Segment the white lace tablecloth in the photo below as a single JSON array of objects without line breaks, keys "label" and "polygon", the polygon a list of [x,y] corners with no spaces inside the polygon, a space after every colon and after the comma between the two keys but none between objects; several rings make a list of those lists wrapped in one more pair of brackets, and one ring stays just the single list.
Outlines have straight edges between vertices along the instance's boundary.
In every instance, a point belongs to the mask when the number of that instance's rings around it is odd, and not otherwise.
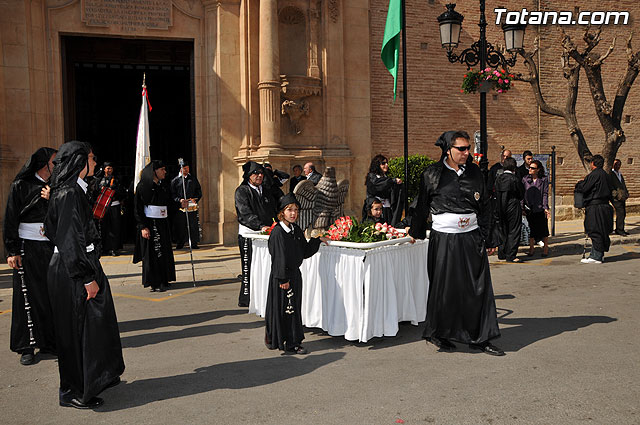
[{"label": "white lace tablecloth", "polygon": [[[407,243],[366,250],[344,248],[321,245],[319,252],[303,262],[301,269],[303,280],[302,319],[305,326],[319,328],[334,336],[343,336],[348,340],[367,341],[373,337],[395,336],[399,329],[398,322],[409,321],[415,325],[425,320],[428,294],[427,256],[428,240],[419,241],[414,244]],[[250,299],[249,312],[264,317],[265,313],[271,261],[266,239],[254,239],[250,277]]]}]

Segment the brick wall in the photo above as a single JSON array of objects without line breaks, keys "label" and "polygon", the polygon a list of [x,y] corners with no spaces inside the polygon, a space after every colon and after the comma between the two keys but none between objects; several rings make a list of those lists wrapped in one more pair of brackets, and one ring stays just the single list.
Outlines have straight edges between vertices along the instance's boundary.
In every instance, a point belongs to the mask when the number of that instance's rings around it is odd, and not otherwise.
[{"label": "brick wall", "polygon": [[[407,36],[409,127],[409,153],[422,153],[434,157],[439,156],[439,150],[433,143],[444,130],[463,129],[472,134],[479,129],[479,95],[460,93],[460,84],[467,67],[460,64],[450,64],[440,44],[437,18],[445,9],[445,1],[407,0]],[[535,153],[550,153],[552,144],[563,161],[557,168],[558,194],[569,195],[575,183],[586,174],[571,140],[563,119],[539,113],[531,88],[527,83],[517,82],[513,89],[496,97],[491,92],[487,96],[488,157],[491,164],[498,160],[501,144],[517,153],[529,148]],[[373,152],[392,156],[401,156],[403,143],[402,98],[393,103],[393,80],[379,59],[388,0],[370,0],[372,128]],[[634,1],[605,1],[597,2],[598,10],[611,11],[619,10],[631,12],[630,24],[604,27],[602,40],[596,51],[604,53],[611,43],[613,36],[618,35],[616,47],[601,69],[608,101],[613,102],[616,87],[626,68],[626,40],[631,30],[640,33],[640,4]],[[528,26],[524,46],[531,49],[535,37],[540,36],[541,82],[543,93],[551,105],[562,107],[567,93],[566,82],[562,75],[560,59],[560,26]],[[640,155],[632,148],[640,145],[640,83],[636,82],[628,97],[623,115],[630,115],[630,123],[622,123],[627,139],[617,155],[623,162],[622,170],[633,197],[640,197]],[[594,10],[594,3],[587,1],[521,1],[486,1],[487,38],[492,44],[504,43],[502,30],[496,26],[493,9],[499,5],[511,10],[573,10],[576,6],[583,10]],[[585,73],[581,71],[577,113],[580,126],[593,153],[601,153],[604,133],[596,116]],[[457,5],[455,9],[465,16],[458,53],[479,38],[479,4],[475,1]],[[564,28],[579,47],[585,27],[569,26]],[[521,57],[512,71],[526,73]],[[640,50],[640,39],[635,39],[634,50]],[[402,90],[401,73],[397,87]],[[626,164],[630,157],[634,164]]]}]

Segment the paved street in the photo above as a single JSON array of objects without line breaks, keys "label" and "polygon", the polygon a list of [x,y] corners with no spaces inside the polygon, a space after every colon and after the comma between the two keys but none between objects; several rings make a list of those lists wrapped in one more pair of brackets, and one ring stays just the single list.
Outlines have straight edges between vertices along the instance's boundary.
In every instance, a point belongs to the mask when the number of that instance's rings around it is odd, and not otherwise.
[{"label": "paved street", "polygon": [[506,357],[496,358],[462,348],[453,353],[441,353],[421,339],[422,325],[401,324],[398,336],[373,339],[367,343],[353,343],[315,329],[307,329],[305,345],[311,352],[306,356],[284,356],[264,348],[264,321],[237,307],[239,262],[236,247],[210,247],[194,251],[198,286],[192,288],[188,250],[176,252],[179,283],[168,293],[152,293],[140,286],[140,267],[132,264],[130,254],[101,260],[112,285],[119,321],[126,366],[122,384],[103,393],[106,402],[97,412],[58,407],[58,372],[55,358],[43,356],[35,366],[20,366],[19,356],[9,350],[11,275],[6,263],[0,267],[0,422],[7,424],[246,424],[393,424],[402,421],[406,424],[640,424],[640,331],[640,243],[640,217],[628,217],[629,238],[612,237],[614,244],[603,265],[580,265],[584,237],[580,222],[559,222],[550,257],[541,258],[539,247],[535,257],[522,264],[500,263],[492,256],[492,272],[502,336],[495,344],[508,351]]}]

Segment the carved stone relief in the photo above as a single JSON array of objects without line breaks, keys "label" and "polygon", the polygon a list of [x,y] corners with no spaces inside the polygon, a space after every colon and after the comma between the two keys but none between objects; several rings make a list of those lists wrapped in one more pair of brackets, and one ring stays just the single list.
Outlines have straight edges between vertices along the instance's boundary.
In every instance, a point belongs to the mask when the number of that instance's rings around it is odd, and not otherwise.
[{"label": "carved stone relief", "polygon": [[302,99],[297,101],[293,100],[285,100],[282,104],[281,111],[282,115],[288,115],[291,125],[293,133],[297,135],[301,134],[303,130],[303,124],[301,118],[309,115],[309,103],[305,100]]},{"label": "carved stone relief", "polygon": [[336,23],[338,19],[339,15],[339,0],[329,0],[328,6],[329,8],[329,14],[331,19],[333,23]]}]

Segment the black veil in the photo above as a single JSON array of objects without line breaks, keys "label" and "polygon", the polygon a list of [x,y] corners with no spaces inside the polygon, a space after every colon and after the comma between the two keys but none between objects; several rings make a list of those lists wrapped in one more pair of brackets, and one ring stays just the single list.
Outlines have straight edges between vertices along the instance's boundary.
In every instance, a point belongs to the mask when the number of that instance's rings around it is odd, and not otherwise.
[{"label": "black veil", "polygon": [[51,179],[51,184],[52,190],[63,186],[75,183],[81,171],[87,166],[89,153],[93,150],[89,143],[77,141],[71,141],[63,144],[54,160],[54,168]]},{"label": "black veil", "polygon": [[47,147],[41,147],[33,153],[29,160],[25,164],[18,173],[14,179],[14,181],[20,180],[34,175],[35,173],[46,165],[47,165],[52,155],[58,151],[54,149]]},{"label": "black veil", "polygon": [[162,161],[158,160],[153,160],[143,168],[140,176],[140,180],[136,188],[136,194],[140,194],[141,198],[145,205],[150,204],[152,199],[153,193],[153,188],[155,184],[154,179],[156,170],[165,166]]}]

